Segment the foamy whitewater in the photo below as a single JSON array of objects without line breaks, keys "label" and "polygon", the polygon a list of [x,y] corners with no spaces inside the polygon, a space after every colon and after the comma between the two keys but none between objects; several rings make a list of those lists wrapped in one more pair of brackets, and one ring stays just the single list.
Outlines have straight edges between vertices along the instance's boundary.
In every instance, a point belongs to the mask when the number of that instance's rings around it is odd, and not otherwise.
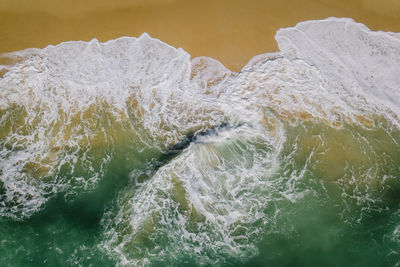
[{"label": "foamy whitewater", "polygon": [[33,49],[2,55],[15,59],[18,63],[0,66],[4,73],[0,80],[0,261],[21,265],[141,266],[210,265],[222,266],[319,265],[370,265],[391,266],[400,264],[400,34],[371,31],[363,25],[346,18],[329,18],[324,20],[302,22],[294,27],[279,30],[275,36],[281,51],[254,57],[239,73],[231,72],[216,60],[205,57],[190,59],[190,55],[145,34],[138,38],[124,37],[104,43],[73,41],[40,49]]}]

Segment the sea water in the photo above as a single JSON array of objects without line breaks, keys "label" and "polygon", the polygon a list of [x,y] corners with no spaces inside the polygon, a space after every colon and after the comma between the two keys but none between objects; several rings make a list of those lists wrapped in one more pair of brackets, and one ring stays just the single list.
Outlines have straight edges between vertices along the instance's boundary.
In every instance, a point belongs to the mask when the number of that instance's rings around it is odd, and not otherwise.
[{"label": "sea water", "polygon": [[138,38],[124,37],[104,43],[72,41],[40,49],[33,49],[2,55],[18,62],[1,66],[0,93],[0,259],[2,266],[273,266],[363,266],[367,265],[392,266],[400,263],[400,33],[374,32],[350,19],[330,18],[322,21],[307,21],[277,32],[276,37],[280,52],[255,56],[240,72],[232,72],[212,58],[202,57],[191,59],[189,54],[144,34]]}]

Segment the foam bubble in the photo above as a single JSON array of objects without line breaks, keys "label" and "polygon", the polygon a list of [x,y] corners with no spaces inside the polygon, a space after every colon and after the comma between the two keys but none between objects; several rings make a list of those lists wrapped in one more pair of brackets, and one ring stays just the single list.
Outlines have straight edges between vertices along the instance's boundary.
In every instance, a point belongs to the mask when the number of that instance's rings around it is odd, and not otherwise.
[{"label": "foam bubble", "polygon": [[[351,200],[363,212],[382,207],[376,204],[378,197],[373,190],[386,194],[387,180],[395,180],[398,149],[400,75],[398,66],[400,62],[399,34],[370,31],[364,26],[347,19],[331,19],[300,23],[296,27],[280,30],[276,36],[281,52],[256,57],[238,73],[232,73],[216,60],[203,57],[192,59],[185,51],[170,46],[145,34],[138,38],[125,37],[101,43],[95,39],[89,42],[68,42],[36,51],[17,64],[6,64],[7,72],[0,80],[0,215],[20,219],[32,215],[54,194],[62,192],[71,197],[94,188],[121,147],[129,144],[137,158],[150,162],[188,136],[195,136],[194,141],[182,153],[162,167],[152,165],[144,174],[131,159],[132,188],[126,188],[118,197],[116,214],[111,209],[102,222],[106,230],[104,245],[107,252],[116,256],[120,264],[145,265],[169,259],[178,263],[185,255],[201,264],[224,263],[229,259],[245,259],[256,253],[255,245],[262,230],[276,220],[262,211],[280,200],[295,203],[312,189],[301,183],[307,174],[319,175],[330,182],[334,181],[341,191],[344,201]],[[348,173],[343,173],[325,167],[332,161]],[[304,131],[287,138],[297,127],[304,127]],[[331,149],[339,143],[354,149]],[[301,167],[293,171],[284,168],[297,163]],[[379,142],[367,140],[375,137]],[[305,161],[295,161],[301,156]]]},{"label": "foam bubble", "polygon": [[329,88],[329,97],[338,96],[346,102],[348,106],[354,107],[360,111],[367,109],[375,113],[383,114],[392,120],[395,124],[399,125],[400,68],[396,67],[400,64],[400,40],[393,34],[380,31],[376,32],[370,30],[364,25],[347,18],[330,18],[320,21],[310,21],[299,23],[296,27],[279,30],[276,35],[279,47],[285,57],[293,60],[300,59],[315,67],[321,74],[326,81]]},{"label": "foam bubble", "polygon": [[[67,191],[72,183],[80,188],[93,188],[102,175],[104,166],[92,167],[99,158],[97,150],[104,150],[101,154],[105,164],[113,157],[108,153],[116,146],[126,141],[137,143],[137,149],[141,150],[144,144],[156,147],[161,151],[183,139],[186,134],[204,130],[219,124],[224,120],[223,113],[207,97],[199,95],[198,85],[191,80],[191,66],[189,55],[181,49],[176,49],[144,34],[139,38],[130,38],[126,37],[100,44],[96,39],[89,42],[69,42],[39,50],[11,68],[7,74],[0,80],[0,100],[2,131],[1,139],[2,149],[2,167],[1,180],[5,185],[6,197],[2,200],[3,204],[1,212],[2,216],[14,216],[14,209],[18,210],[18,216],[28,216],[42,205],[49,194],[44,191],[56,192],[60,190]],[[16,181],[20,181],[18,188],[11,185]],[[26,202],[27,197],[38,201]],[[15,199],[20,199],[17,205],[12,204]],[[84,165],[87,171],[81,171]]]},{"label": "foam bubble", "polygon": [[188,256],[200,264],[219,264],[225,262],[227,258],[244,260],[257,252],[255,244],[262,230],[259,226],[267,224],[272,218],[266,217],[263,211],[270,203],[274,189],[274,182],[271,177],[278,165],[275,143],[269,135],[256,131],[247,125],[236,128],[224,129],[200,138],[176,158],[161,168],[145,183],[122,192],[118,200],[118,211],[116,215],[110,213],[103,222],[106,229],[106,241],[101,245],[111,254],[117,257],[123,265],[143,265],[156,262],[179,262],[183,257]]}]

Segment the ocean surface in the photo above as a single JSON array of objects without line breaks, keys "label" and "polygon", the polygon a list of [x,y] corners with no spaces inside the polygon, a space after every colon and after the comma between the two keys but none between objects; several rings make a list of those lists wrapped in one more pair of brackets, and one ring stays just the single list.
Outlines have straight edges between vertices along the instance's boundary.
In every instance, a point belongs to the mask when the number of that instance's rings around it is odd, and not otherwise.
[{"label": "ocean surface", "polygon": [[30,49],[1,55],[10,59],[9,63],[0,66],[0,266],[400,266],[400,33],[370,31],[366,26],[345,18],[329,18],[324,20],[302,22],[291,28],[280,29],[275,36],[280,51],[256,56],[240,72],[232,72],[215,59],[204,57],[192,58],[187,52],[144,34],[137,38],[124,37],[102,43],[94,39],[90,42],[72,41],[40,49]]}]

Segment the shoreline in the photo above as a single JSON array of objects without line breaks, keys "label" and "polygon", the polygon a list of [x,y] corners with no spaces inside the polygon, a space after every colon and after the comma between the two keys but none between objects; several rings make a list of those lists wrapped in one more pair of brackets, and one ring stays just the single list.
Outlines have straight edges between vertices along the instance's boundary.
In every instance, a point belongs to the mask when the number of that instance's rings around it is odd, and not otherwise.
[{"label": "shoreline", "polygon": [[373,30],[400,32],[400,2],[393,0],[384,0],[378,4],[370,0],[358,0],[348,3],[343,0],[337,1],[333,4],[325,0],[310,0],[300,3],[294,0],[276,1],[254,0],[250,2],[235,0],[204,1],[164,0],[139,0],[129,1],[117,0],[112,2],[88,0],[83,3],[77,0],[53,2],[49,0],[37,0],[34,5],[27,0],[18,0],[14,1],[0,0],[0,53],[12,52],[30,48],[41,48],[67,41],[76,40],[88,41],[96,37],[101,43],[124,36],[138,37],[144,32],[174,47],[181,47],[193,57],[204,56],[216,59],[233,71],[238,71],[253,57],[265,53],[279,51],[274,36],[278,29],[294,26],[301,21],[332,17],[349,17]]}]

